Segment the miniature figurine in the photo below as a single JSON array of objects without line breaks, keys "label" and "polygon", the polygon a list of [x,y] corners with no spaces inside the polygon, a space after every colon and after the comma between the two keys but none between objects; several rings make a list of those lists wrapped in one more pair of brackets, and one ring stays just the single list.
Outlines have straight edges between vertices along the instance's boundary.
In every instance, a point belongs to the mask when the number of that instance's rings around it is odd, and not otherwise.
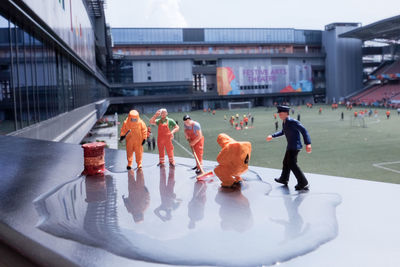
[{"label": "miniature figurine", "polygon": [[282,172],[280,177],[275,179],[275,181],[282,184],[287,185],[289,180],[290,170],[294,173],[298,183],[295,187],[296,190],[301,190],[308,189],[308,182],[302,171],[300,169],[297,164],[297,156],[302,147],[300,136],[300,132],[303,136],[304,142],[306,145],[306,149],[307,153],[311,153],[311,140],[309,135],[307,131],[303,125],[298,121],[289,117],[290,108],[286,106],[278,106],[278,112],[279,116],[283,122],[282,126],[282,130],[271,135],[266,138],[268,142],[275,138],[280,136],[285,135],[288,143],[285,156],[283,161],[283,165]]},{"label": "miniature figurine", "polygon": [[191,120],[190,116],[186,114],[183,118],[184,124],[184,131],[185,137],[197,158],[199,162],[196,165],[196,174],[200,174],[201,170],[200,169],[200,165],[202,165],[203,155],[204,141],[204,137],[201,130],[201,126],[198,122]]},{"label": "miniature figurine", "polygon": [[[179,129],[179,127],[174,120],[167,117],[168,113],[166,109],[159,109],[155,114],[150,120],[150,124],[157,125],[158,129],[157,144],[159,152],[159,162],[158,166],[164,165],[165,161],[165,148],[169,159],[170,166],[174,167],[175,165],[174,156],[173,152],[174,148],[172,142],[174,135]],[[155,119],[160,116],[162,118]]]},{"label": "miniature figurine", "polygon": [[133,158],[133,154],[135,151],[135,157],[137,165],[137,168],[141,168],[142,166],[143,144],[145,143],[147,136],[147,128],[145,123],[140,119],[138,111],[134,110],[131,110],[127,118],[124,122],[121,129],[120,138],[120,142],[126,138],[126,147],[127,157],[128,163],[127,168],[129,171],[132,167]]},{"label": "miniature figurine", "polygon": [[241,174],[247,171],[250,158],[251,154],[251,142],[238,142],[233,139],[226,134],[223,133],[218,135],[217,142],[222,148],[217,157],[217,161],[219,164],[214,170],[214,172],[218,177],[221,181],[221,186],[226,187],[231,187],[238,184],[242,181]]}]

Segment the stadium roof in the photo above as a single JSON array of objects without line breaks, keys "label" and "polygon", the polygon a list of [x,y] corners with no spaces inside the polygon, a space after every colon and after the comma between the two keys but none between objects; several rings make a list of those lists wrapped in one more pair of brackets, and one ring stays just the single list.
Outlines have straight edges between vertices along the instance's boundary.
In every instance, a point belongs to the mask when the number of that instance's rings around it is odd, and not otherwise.
[{"label": "stadium roof", "polygon": [[392,17],[355,29],[339,35],[339,37],[346,38],[355,38],[360,39],[364,41],[368,40],[379,39],[400,40],[400,15]]}]

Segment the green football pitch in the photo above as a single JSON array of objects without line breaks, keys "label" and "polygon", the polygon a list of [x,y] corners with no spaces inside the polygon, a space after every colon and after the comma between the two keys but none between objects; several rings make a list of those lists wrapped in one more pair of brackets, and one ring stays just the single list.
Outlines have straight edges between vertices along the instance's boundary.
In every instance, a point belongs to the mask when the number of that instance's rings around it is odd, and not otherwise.
[{"label": "green football pitch", "polygon": [[[304,172],[330,175],[394,183],[400,183],[400,118],[395,110],[391,111],[390,119],[386,118],[385,109],[377,109],[378,115],[354,120],[353,111],[359,111],[362,107],[355,107],[351,111],[341,107],[336,110],[331,110],[330,106],[324,105],[316,105],[310,109],[305,106],[295,107],[295,112],[292,117],[297,119],[297,113],[301,114],[301,123],[308,129],[312,142],[312,154],[306,154],[304,147],[298,157],[298,164]],[[273,115],[277,109],[263,107],[250,109],[232,110],[217,110],[215,115],[208,112],[196,111],[188,113],[192,119],[200,123],[205,137],[204,159],[215,161],[220,148],[216,141],[219,133],[225,133],[238,141],[250,141],[252,145],[252,151],[250,165],[270,168],[281,169],[287,142],[285,137],[276,138],[269,142],[265,141],[266,136],[275,132],[275,120]],[[177,120],[181,129],[175,136],[175,141],[182,145],[174,144],[174,155],[182,157],[192,157],[189,153],[190,149],[183,133],[183,124],[182,117],[187,113],[169,113],[169,117]],[[254,116],[254,126],[247,129],[236,130],[229,125],[229,116],[239,114],[241,118],[249,112]],[[148,120],[154,114],[141,114],[141,118],[148,124]],[[127,114],[119,114],[120,127]],[[152,133],[157,137],[157,127],[152,126]],[[125,142],[119,144],[119,149],[125,149]],[[282,124],[278,116],[279,130]],[[344,115],[344,120],[340,119],[342,111]],[[147,144],[143,150],[147,153]],[[149,153],[158,153],[157,149]],[[319,115],[319,107],[323,109]],[[227,120],[223,119],[226,114]]]}]

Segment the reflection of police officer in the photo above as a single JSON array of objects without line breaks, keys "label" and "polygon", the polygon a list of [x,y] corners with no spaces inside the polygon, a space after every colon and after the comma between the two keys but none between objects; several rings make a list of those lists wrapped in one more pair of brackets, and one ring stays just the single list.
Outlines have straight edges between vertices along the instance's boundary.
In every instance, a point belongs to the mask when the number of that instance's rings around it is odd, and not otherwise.
[{"label": "reflection of police officer", "polygon": [[284,200],[284,204],[288,214],[288,221],[277,219],[271,219],[271,220],[284,226],[285,228],[285,241],[289,241],[294,239],[304,234],[308,229],[304,228],[302,232],[304,221],[299,213],[298,209],[304,199],[306,198],[307,194],[300,194],[295,197],[290,195],[286,186],[282,189],[285,195],[283,199]]},{"label": "reflection of police officer", "polygon": [[297,156],[302,147],[300,136],[300,132],[302,134],[306,148],[307,153],[311,153],[311,140],[309,135],[307,131],[303,125],[298,121],[289,117],[289,112],[290,108],[286,106],[278,106],[278,112],[279,116],[283,122],[282,125],[282,130],[273,134],[267,137],[267,141],[280,136],[285,135],[288,143],[287,148],[283,162],[283,166],[281,176],[274,181],[287,185],[289,179],[290,171],[294,173],[298,183],[295,187],[296,190],[302,190],[308,188],[308,182],[306,178],[301,170],[297,164]]},{"label": "reflection of police officer", "polygon": [[205,181],[197,181],[194,185],[193,197],[192,198],[188,205],[188,215],[190,219],[189,226],[187,226],[191,229],[195,228],[195,223],[198,221],[202,220],[204,216],[204,209],[206,201],[206,192],[207,186]]},{"label": "reflection of police officer", "polygon": [[127,198],[123,197],[124,202],[126,209],[127,207],[128,212],[132,214],[133,218],[136,223],[144,221],[144,211],[148,208],[150,201],[150,197],[149,192],[145,185],[144,177],[142,169],[137,169],[136,176],[136,180],[133,170],[128,171],[128,188],[129,194]]},{"label": "reflection of police officer", "polygon": [[234,230],[238,232],[244,232],[252,226],[253,222],[252,215],[248,199],[243,195],[241,189],[238,187],[233,189],[231,188],[220,188],[216,196],[215,200],[220,206],[219,214],[221,218],[221,228],[224,230]]},{"label": "reflection of police officer", "polygon": [[175,179],[174,178],[175,172],[175,168],[169,168],[168,181],[166,175],[166,170],[165,166],[160,166],[160,183],[159,187],[161,199],[161,205],[153,211],[162,221],[167,221],[172,218],[171,214],[172,210],[178,209],[181,200],[176,199],[176,195],[174,192]]}]

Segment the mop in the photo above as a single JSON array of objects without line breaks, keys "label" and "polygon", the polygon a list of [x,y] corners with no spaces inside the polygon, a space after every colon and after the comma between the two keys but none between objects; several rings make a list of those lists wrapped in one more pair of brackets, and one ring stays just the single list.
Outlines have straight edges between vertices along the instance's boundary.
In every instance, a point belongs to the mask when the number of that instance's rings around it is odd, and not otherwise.
[{"label": "mop", "polygon": [[191,147],[193,154],[195,158],[196,162],[200,169],[201,173],[197,176],[197,180],[204,180],[206,177],[214,175],[212,171],[207,172],[206,173],[203,169],[193,148],[194,147]]}]

